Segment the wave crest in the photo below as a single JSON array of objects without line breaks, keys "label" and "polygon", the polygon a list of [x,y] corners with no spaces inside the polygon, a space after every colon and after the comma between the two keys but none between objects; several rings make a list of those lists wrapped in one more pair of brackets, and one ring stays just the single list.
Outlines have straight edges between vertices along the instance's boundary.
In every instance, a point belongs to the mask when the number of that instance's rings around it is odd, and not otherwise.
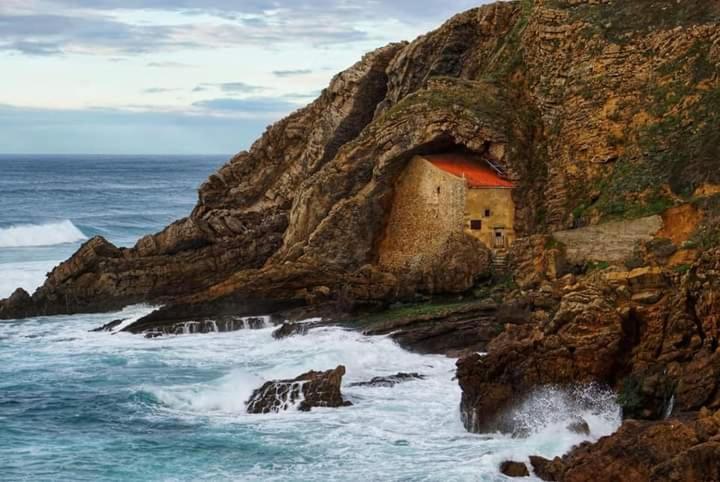
[{"label": "wave crest", "polygon": [[22,225],[12,226],[5,228],[0,228],[0,248],[48,246],[75,242],[87,239],[84,233],[78,229],[69,219],[64,221],[39,225]]}]

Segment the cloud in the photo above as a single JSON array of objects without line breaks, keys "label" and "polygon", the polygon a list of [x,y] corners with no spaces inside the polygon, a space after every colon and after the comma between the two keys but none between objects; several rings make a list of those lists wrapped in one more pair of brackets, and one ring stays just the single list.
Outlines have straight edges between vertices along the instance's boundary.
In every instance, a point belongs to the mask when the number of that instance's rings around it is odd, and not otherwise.
[{"label": "cloud", "polygon": [[239,112],[247,114],[286,114],[297,109],[299,105],[282,99],[267,97],[254,97],[245,99],[219,98],[200,101],[193,103],[194,108],[195,107],[212,111],[231,112]]},{"label": "cloud", "polygon": [[272,72],[275,76],[283,78],[286,77],[290,77],[306,75],[313,73],[311,69],[296,69],[294,70],[276,70]]},{"label": "cloud", "polygon": [[152,88],[148,88],[143,90],[143,93],[148,94],[156,94],[163,93],[176,92],[180,90],[181,89],[170,88],[154,87]]},{"label": "cloud", "polygon": [[150,62],[146,64],[147,67],[154,68],[193,68],[194,66],[185,63],[168,61],[163,61],[161,62]]},{"label": "cloud", "polygon": [[234,95],[235,94],[256,94],[267,90],[267,88],[262,86],[254,85],[243,82],[228,82],[224,83],[204,83],[200,84],[191,91],[195,93],[204,92],[211,90],[216,89],[226,94]]},{"label": "cloud", "polygon": [[103,108],[79,110],[61,110],[37,109],[0,105],[0,143],[5,153],[100,154],[198,154],[221,153],[228,155],[246,148],[261,134],[268,124],[280,118],[269,116],[253,118],[218,116],[210,112],[183,112],[137,111]]},{"label": "cloud", "polygon": [[[195,48],[220,48],[252,45],[269,47],[301,43],[314,46],[353,43],[373,39],[372,25],[392,20],[410,25],[419,22],[437,22],[466,8],[477,5],[477,0],[457,0],[451,3],[444,0],[359,0],[353,1],[317,0],[152,0],[46,0],[42,3],[15,1],[0,11],[0,50],[14,51],[29,55],[54,55],[62,53],[74,53],[111,55],[177,51]],[[163,21],[163,15],[147,14],[154,11],[175,13],[188,18],[186,23],[178,23],[176,14],[171,21]],[[300,75],[304,70],[278,72],[278,76]],[[144,21],[127,13],[133,11],[145,12]],[[153,66],[158,67],[162,63],[154,61]]]}]

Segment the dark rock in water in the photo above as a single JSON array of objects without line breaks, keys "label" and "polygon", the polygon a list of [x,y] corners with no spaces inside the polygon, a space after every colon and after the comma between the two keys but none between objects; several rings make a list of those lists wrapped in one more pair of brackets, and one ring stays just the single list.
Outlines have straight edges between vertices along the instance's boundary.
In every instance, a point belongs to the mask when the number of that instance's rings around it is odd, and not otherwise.
[{"label": "dark rock in water", "polygon": [[254,391],[247,403],[247,412],[255,414],[285,411],[296,404],[300,411],[309,411],[314,407],[337,407],[353,405],[351,402],[343,400],[340,389],[345,370],[344,365],[340,365],[334,369],[323,372],[311,371],[290,380],[278,380],[266,382],[263,386]]},{"label": "dark rock in water", "polygon": [[411,380],[421,379],[425,379],[425,376],[417,373],[405,373],[401,372],[394,375],[383,377],[384,376],[373,377],[370,381],[351,383],[349,387],[363,386],[386,387],[392,387],[396,384]]},{"label": "dark rock in water", "polygon": [[161,337],[164,335],[162,332],[156,331],[149,331],[144,334],[144,337],[149,339]]},{"label": "dark rock in water", "polygon": [[547,481],[555,481],[559,480],[562,469],[559,459],[551,460],[538,456],[530,456],[529,459],[535,475],[542,480]]},{"label": "dark rock in water", "polygon": [[28,316],[32,305],[32,299],[28,292],[21,288],[17,288],[3,303],[0,303],[0,315],[6,314],[6,316],[0,316],[0,319],[7,318]]},{"label": "dark rock in water", "polygon": [[304,335],[316,324],[310,323],[306,323],[286,322],[277,329],[272,333],[273,338],[280,339],[292,336],[299,335]]},{"label": "dark rock in water", "polygon": [[[264,317],[252,317],[226,316],[211,320],[189,321],[177,322],[155,326],[148,324],[146,329],[139,332],[145,335],[151,334],[152,337],[166,335],[206,334],[213,333],[231,332],[246,329],[263,329],[273,324],[273,318],[268,316]],[[137,334],[135,324],[131,324],[126,330]]]},{"label": "dark rock in water", "polygon": [[107,331],[107,332],[111,331],[125,320],[121,319],[117,319],[119,320],[114,320],[100,327],[90,330],[90,332],[100,332]]},{"label": "dark rock in water", "polygon": [[520,462],[506,461],[500,464],[500,472],[507,476],[512,477],[529,477],[529,472],[525,464]]},{"label": "dark rock in water", "polygon": [[568,430],[574,433],[582,435],[590,435],[590,428],[588,424],[585,420],[580,417],[576,417],[567,427]]}]

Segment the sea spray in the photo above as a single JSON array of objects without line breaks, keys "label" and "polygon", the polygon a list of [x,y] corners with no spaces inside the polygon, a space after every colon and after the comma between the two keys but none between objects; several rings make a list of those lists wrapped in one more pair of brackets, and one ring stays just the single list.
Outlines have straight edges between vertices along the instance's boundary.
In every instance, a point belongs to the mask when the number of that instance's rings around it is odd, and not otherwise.
[{"label": "sea spray", "polygon": [[[65,466],[64,478],[95,480],[358,480],[370,474],[382,474],[385,480],[503,480],[496,470],[500,460],[537,454],[547,457],[559,455],[583,439],[560,423],[537,428],[529,437],[520,439],[494,434],[475,435],[464,431],[459,415],[460,390],[454,378],[455,360],[442,356],[427,356],[404,351],[388,337],[370,337],[337,327],[320,327],[305,335],[278,340],[272,338],[273,328],[148,339],[126,333],[88,332],[114,319],[127,319],[147,313],[152,307],[131,307],[119,313],[52,317],[0,323],[0,386],[5,400],[0,406],[1,423],[0,448],[6,478],[39,477]],[[267,415],[247,415],[245,403],[251,392],[269,380],[288,379],[310,370],[326,370],[342,364],[348,368],[341,392],[355,404],[351,407],[314,409],[310,412],[290,411]],[[355,386],[349,384],[400,372],[418,372],[426,378],[389,387]],[[592,428],[591,439],[617,428],[613,423],[605,426],[591,414],[583,415]],[[87,461],[81,466],[64,464],[79,454]],[[32,449],[32,466],[26,453]]]},{"label": "sea spray", "polygon": [[60,222],[56,222],[38,225],[19,225],[2,228],[0,228],[0,248],[49,246],[61,244],[72,243],[87,239],[84,233],[79,229],[69,220],[65,220]]}]

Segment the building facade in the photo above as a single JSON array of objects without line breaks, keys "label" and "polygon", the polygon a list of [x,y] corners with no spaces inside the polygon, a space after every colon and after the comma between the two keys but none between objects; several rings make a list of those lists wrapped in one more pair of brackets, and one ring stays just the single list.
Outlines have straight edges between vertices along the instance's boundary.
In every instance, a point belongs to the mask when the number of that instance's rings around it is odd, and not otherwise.
[{"label": "building facade", "polygon": [[512,184],[485,161],[455,154],[414,157],[398,181],[392,208],[383,239],[380,243],[380,264],[388,268],[416,270],[440,255],[445,244],[451,235],[464,232],[477,238],[490,248],[500,250],[509,247],[515,239],[514,226],[514,204],[512,198]]}]

